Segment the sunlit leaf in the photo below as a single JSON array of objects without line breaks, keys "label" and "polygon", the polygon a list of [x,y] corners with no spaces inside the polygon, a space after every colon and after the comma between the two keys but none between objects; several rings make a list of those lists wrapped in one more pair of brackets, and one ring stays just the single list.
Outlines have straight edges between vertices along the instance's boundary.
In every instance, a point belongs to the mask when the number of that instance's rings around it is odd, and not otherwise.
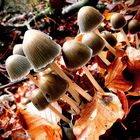
[{"label": "sunlit leaf", "polygon": [[93,103],[93,106],[97,108],[92,109],[92,114],[91,112],[89,104],[87,106],[85,105],[86,110],[83,112],[81,118],[84,116],[85,118],[85,116],[84,112],[86,113],[89,111],[91,115],[93,115],[92,117],[87,116],[85,122],[77,120],[77,121],[73,128],[74,133],[77,139],[78,140],[86,140],[84,139],[91,140],[98,140],[100,135],[104,134],[108,128],[109,129],[112,126],[117,119],[122,119],[124,114],[123,109],[122,111],[122,106],[117,96],[111,93],[105,93],[105,94],[99,97],[96,102],[96,107],[94,101],[91,102],[91,107]]}]

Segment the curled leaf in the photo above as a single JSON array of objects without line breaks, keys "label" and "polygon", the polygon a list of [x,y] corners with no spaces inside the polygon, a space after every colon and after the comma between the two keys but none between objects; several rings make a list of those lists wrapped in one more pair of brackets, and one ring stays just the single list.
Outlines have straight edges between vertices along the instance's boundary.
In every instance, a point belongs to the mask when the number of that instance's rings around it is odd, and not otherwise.
[{"label": "curled leaf", "polygon": [[[114,123],[118,119],[122,119],[124,115],[124,113],[122,109],[122,105],[120,102],[120,101],[117,96],[112,93],[105,93],[105,94],[97,98],[96,103],[96,108],[93,109],[91,113],[91,110],[89,109],[89,105],[85,105],[86,111],[82,111],[82,114],[81,119],[84,115],[85,117],[84,112],[87,113],[89,110],[89,115],[90,114],[93,114],[94,112],[94,118],[93,116],[91,120],[91,115],[90,117],[88,116],[87,115],[86,120],[85,122],[77,120],[77,121],[73,128],[74,133],[77,139],[78,140],[86,140],[84,139],[91,140],[99,140],[99,136],[105,133],[107,129],[109,129]],[[92,100],[91,105],[95,106],[95,101],[94,103]]]},{"label": "curled leaf", "polygon": [[25,109],[21,107],[18,107],[18,109],[22,116],[24,121],[25,121],[27,128],[27,130],[32,140],[44,139],[47,140],[61,140],[62,135],[61,130],[59,126],[55,127],[50,123],[46,120],[38,115],[35,114],[30,112]]},{"label": "curled leaf", "polygon": [[106,75],[105,82],[105,86],[112,91],[116,92],[118,91],[127,92],[132,86],[131,82],[128,81],[124,78],[123,73],[124,69],[128,66],[127,65],[126,61],[123,60],[123,58],[119,57],[108,67],[108,74]]}]

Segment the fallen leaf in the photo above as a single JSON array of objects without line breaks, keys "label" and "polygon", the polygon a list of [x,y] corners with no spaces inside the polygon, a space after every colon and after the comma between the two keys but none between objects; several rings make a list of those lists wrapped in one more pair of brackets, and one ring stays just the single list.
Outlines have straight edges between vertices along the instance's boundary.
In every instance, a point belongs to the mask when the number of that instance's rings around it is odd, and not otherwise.
[{"label": "fallen leaf", "polygon": [[57,124],[57,126],[54,126],[46,120],[38,115],[30,112],[20,106],[19,105],[18,110],[21,114],[26,124],[27,128],[27,130],[32,140],[44,139],[47,140],[61,140],[62,136],[62,133],[60,128]]},{"label": "fallen leaf", "polygon": [[[92,111],[92,113],[91,112],[89,104],[87,106],[85,105],[86,110],[83,110],[81,111],[83,115],[82,114],[81,119],[82,117],[86,118],[85,117],[84,111],[86,114],[89,110],[89,114],[93,114],[94,114],[94,118],[93,116],[91,120],[91,115],[90,117],[88,116],[87,115],[86,120],[83,124],[83,121],[79,121],[80,119],[76,122],[73,128],[74,133],[77,139],[78,140],[99,140],[99,136],[103,135],[106,131],[107,130],[115,123],[117,119],[122,119],[124,115],[124,112],[122,108],[122,103],[121,105],[120,101],[116,95],[112,93],[105,93],[105,94],[97,98],[96,103],[94,100],[91,102],[95,108]],[[95,102],[96,104],[95,106]]]},{"label": "fallen leaf", "polygon": [[132,86],[131,82],[127,81],[124,77],[123,75],[123,71],[127,66],[127,64],[125,60],[124,61],[122,57],[118,57],[115,61],[111,63],[112,64],[108,67],[107,71],[108,73],[105,78],[105,85],[108,89],[117,93],[117,91],[127,92]]}]

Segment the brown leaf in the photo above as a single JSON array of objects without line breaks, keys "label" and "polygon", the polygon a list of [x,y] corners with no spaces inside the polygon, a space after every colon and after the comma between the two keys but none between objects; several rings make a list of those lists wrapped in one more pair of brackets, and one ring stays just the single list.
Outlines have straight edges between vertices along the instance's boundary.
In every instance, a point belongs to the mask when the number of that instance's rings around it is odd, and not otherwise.
[{"label": "brown leaf", "polygon": [[27,130],[29,133],[32,140],[44,139],[51,140],[61,140],[61,130],[59,126],[55,127],[43,118],[35,114],[30,112],[23,108],[19,106],[18,109],[22,116],[27,126]]},{"label": "brown leaf", "polygon": [[127,63],[126,62],[122,57],[118,57],[113,63],[111,63],[110,67],[109,65],[107,72],[108,70],[108,74],[106,75],[105,82],[105,86],[112,91],[116,92],[118,91],[127,92],[132,86],[130,82],[126,80],[125,79],[122,72],[123,72],[123,70],[127,67]]},{"label": "brown leaf", "polygon": [[123,119],[125,119],[129,111],[128,102],[126,95],[125,96],[124,92],[117,92],[117,95],[120,100],[121,104],[122,102],[122,107],[124,112],[124,116]]},{"label": "brown leaf", "polygon": [[133,72],[138,69],[140,69],[140,49],[136,49],[132,47],[127,47],[126,52],[126,53],[128,57],[128,69]]},{"label": "brown leaf", "polygon": [[83,112],[81,118],[84,116],[85,119],[86,114],[85,116],[84,112],[86,113],[89,111],[92,116],[94,113],[94,117],[88,116],[87,115],[86,120],[85,122],[77,120],[77,121],[73,128],[74,133],[77,139],[77,140],[81,140],[85,139],[90,140],[99,140],[99,136],[105,133],[107,129],[109,129],[114,123],[118,119],[122,119],[122,118],[124,114],[123,109],[122,111],[122,106],[118,98],[115,94],[109,93],[105,93],[105,94],[96,98],[96,107],[94,101],[90,102],[97,108],[94,108],[92,111],[93,111],[91,114],[91,109],[88,110],[89,107],[90,108],[89,103],[87,106],[85,105],[86,110],[84,111]]}]

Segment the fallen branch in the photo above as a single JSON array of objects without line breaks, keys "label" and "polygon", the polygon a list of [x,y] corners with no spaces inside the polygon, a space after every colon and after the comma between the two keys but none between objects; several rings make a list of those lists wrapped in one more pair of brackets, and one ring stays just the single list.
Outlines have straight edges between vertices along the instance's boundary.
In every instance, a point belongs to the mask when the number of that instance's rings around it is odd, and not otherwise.
[{"label": "fallen branch", "polygon": [[37,19],[41,18],[47,15],[52,15],[54,12],[52,8],[49,7],[47,8],[46,9],[42,11],[38,14],[34,16],[30,19],[26,21],[24,21],[24,23],[19,24],[21,23],[13,23],[16,22],[18,20],[20,19],[18,18],[24,18],[26,15],[25,14],[17,17],[12,18],[8,20],[10,22],[4,23],[6,22],[2,22],[1,25],[6,26],[7,28],[7,26],[15,28],[23,28],[27,26],[27,23],[30,25],[34,23]]},{"label": "fallen branch", "polygon": [[98,2],[98,0],[81,0],[68,6],[63,8],[62,13],[64,15],[75,10],[77,10],[81,8],[83,6],[88,6],[86,5],[91,6],[96,6],[96,5]]}]

